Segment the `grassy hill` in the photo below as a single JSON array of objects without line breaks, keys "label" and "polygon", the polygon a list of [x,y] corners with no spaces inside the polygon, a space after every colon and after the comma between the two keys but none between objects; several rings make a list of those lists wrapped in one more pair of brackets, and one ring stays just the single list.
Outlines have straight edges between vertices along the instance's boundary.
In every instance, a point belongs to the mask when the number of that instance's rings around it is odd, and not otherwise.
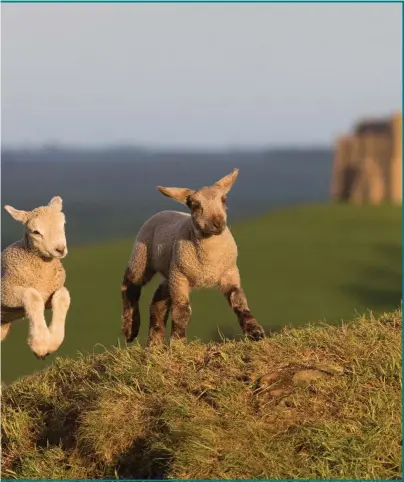
[{"label": "grassy hill", "polygon": [[342,326],[309,327],[304,329],[286,329],[259,342],[239,341],[182,344],[178,342],[169,348],[158,348],[147,352],[137,344],[127,348],[114,348],[104,353],[75,359],[57,358],[52,367],[2,389],[2,477],[20,479],[97,479],[101,478],[248,479],[402,479],[402,429],[401,420],[402,360],[401,341],[402,313],[397,311],[380,317],[364,316]]},{"label": "grassy hill", "polygon": [[[324,320],[334,324],[351,317],[355,311],[362,312],[370,309],[377,313],[391,310],[400,305],[401,295],[401,207],[382,206],[377,208],[339,205],[314,205],[280,210],[267,215],[231,226],[239,247],[239,264],[243,283],[252,311],[268,331],[275,331],[286,325],[297,325]],[[72,302],[68,317],[66,338],[58,354],[72,357],[79,351],[97,352],[122,341],[120,316],[121,312],[120,287],[124,270],[130,254],[133,238],[91,246],[72,248],[65,262],[67,273],[67,286],[71,292]],[[192,293],[193,316],[188,330],[188,340],[196,338],[206,341],[219,338],[219,331],[229,337],[240,337],[240,331],[235,317],[220,294],[213,290]],[[55,357],[49,357],[45,362],[37,361],[26,345],[28,324],[24,321],[12,327],[9,337],[2,345],[2,378],[7,382],[51,364]],[[148,324],[148,307],[157,279],[143,292],[141,302],[142,311],[141,343],[145,340]]]}]

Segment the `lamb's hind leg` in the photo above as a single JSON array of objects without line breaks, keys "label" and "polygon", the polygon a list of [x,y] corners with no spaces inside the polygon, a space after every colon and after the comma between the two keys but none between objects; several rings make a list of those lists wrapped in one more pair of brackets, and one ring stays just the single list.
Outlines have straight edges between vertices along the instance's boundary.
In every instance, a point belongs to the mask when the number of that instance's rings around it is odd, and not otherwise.
[{"label": "lamb's hind leg", "polygon": [[221,278],[219,286],[221,291],[226,297],[230,305],[237,317],[241,328],[244,334],[255,340],[258,340],[265,337],[265,333],[263,329],[252,314],[248,306],[246,296],[240,284],[240,276],[237,268],[234,268],[227,273]]},{"label": "lamb's hind leg", "polygon": [[150,322],[148,338],[148,345],[160,344],[164,342],[165,330],[171,306],[171,299],[169,291],[168,282],[165,280],[159,285],[154,294],[150,307]]},{"label": "lamb's hind leg", "polygon": [[49,353],[53,353],[59,348],[63,341],[65,334],[65,325],[66,317],[70,304],[70,296],[68,291],[64,286],[54,293],[51,301],[52,313],[52,320],[49,329],[51,337],[49,345]]},{"label": "lamb's hind leg", "polygon": [[190,304],[190,287],[189,282],[186,277],[176,270],[175,269],[170,273],[169,282],[170,295],[172,303],[171,314],[172,322],[171,339],[178,339],[186,342],[186,329],[190,320],[192,311]]},{"label": "lamb's hind leg", "polygon": [[142,287],[146,285],[151,280],[155,273],[148,265],[148,261],[147,245],[141,242],[137,242],[131,257],[131,259],[125,272],[121,289],[123,310],[122,315],[122,329],[127,343],[132,342],[138,336],[140,325],[140,320],[139,301]]}]

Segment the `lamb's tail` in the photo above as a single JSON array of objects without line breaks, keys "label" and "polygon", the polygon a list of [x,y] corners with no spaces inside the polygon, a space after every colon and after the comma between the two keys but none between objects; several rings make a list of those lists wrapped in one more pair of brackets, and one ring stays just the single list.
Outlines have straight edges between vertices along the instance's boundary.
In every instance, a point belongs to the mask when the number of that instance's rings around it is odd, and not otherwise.
[{"label": "lamb's tail", "polygon": [[128,266],[125,272],[122,284],[121,291],[123,308],[122,317],[122,329],[127,343],[131,342],[138,336],[140,324],[139,300],[141,292],[141,286],[136,284],[131,281],[131,272]]}]

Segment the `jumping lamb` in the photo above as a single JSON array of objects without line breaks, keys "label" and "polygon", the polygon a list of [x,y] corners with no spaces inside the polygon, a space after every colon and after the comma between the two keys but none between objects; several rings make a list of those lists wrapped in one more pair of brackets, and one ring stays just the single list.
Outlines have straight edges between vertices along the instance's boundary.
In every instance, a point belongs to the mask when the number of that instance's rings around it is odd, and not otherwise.
[{"label": "jumping lamb", "polygon": [[218,288],[227,299],[237,318],[244,334],[255,340],[265,337],[264,331],[252,314],[248,306],[246,296],[241,286],[239,271],[237,265],[237,245],[227,225],[226,196],[237,178],[239,170],[235,170],[209,187],[203,187],[198,190],[172,187],[156,187],[162,194],[188,206],[191,214],[175,211],[162,211],[149,218],[140,229],[136,238],[129,263],[126,269],[121,290],[123,303],[122,330],[128,343],[132,342],[138,335],[140,323],[139,301],[142,287],[146,285],[157,272],[164,277],[154,294],[150,307],[150,322],[147,342],[149,346],[164,342],[166,322],[171,309],[172,326],[171,337],[184,340],[186,336],[186,329],[191,316],[190,291],[196,288]]},{"label": "jumping lamb", "polygon": [[[48,205],[39,207],[31,211],[18,210],[6,204],[5,210],[16,220],[26,225],[24,238],[10,245],[2,252],[1,259],[2,272],[1,285],[1,342],[5,339],[13,322],[26,317],[29,321],[28,345],[37,357],[43,359],[49,354],[56,351],[63,341],[65,333],[65,322],[70,303],[70,294],[64,285],[66,276],[61,260],[67,255],[67,248],[65,232],[65,216],[62,212],[62,199],[58,196],[54,196],[50,201]],[[45,309],[52,309],[52,320],[48,328],[45,318]]]}]

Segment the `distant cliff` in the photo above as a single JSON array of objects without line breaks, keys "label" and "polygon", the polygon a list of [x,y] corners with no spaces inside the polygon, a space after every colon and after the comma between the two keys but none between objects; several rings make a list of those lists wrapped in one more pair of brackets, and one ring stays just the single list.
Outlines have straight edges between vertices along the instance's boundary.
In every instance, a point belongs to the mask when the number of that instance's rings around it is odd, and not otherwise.
[{"label": "distant cliff", "polygon": [[337,140],[333,165],[333,170],[331,186],[331,195],[333,199],[361,204],[378,204],[383,203],[402,204],[402,114],[400,113],[386,119],[365,120],[356,125],[352,134],[344,135]]}]

